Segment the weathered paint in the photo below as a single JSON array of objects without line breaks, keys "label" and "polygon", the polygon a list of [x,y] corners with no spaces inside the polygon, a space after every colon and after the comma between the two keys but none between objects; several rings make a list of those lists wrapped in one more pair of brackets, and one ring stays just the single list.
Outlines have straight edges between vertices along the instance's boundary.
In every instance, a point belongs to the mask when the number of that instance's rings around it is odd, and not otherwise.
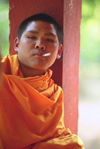
[{"label": "weathered paint", "polygon": [[69,127],[73,133],[76,132],[77,132],[78,120],[78,96],[79,88],[78,90],[79,84],[79,75],[78,77],[79,71],[79,62],[80,44],[80,29],[81,11],[81,0],[65,0],[64,3],[64,12],[63,16],[64,20],[63,20],[64,38],[64,42],[63,61],[63,87],[64,93],[65,99],[64,97],[65,115],[65,121],[66,127]]},{"label": "weathered paint", "polygon": [[9,0],[10,9],[9,13],[10,23],[10,34],[9,38],[10,44],[10,54],[15,54],[14,47],[14,40],[17,35],[17,30],[19,25],[21,21],[30,16],[37,13],[46,13],[52,16],[58,21],[61,26],[63,26],[64,37],[63,46],[63,58],[60,58],[62,59],[56,61],[52,68],[54,72],[53,74],[53,78],[57,84],[61,85],[63,87],[64,93],[64,99],[65,115],[64,120],[65,118],[65,126],[70,128],[72,132],[73,133],[77,133],[78,119],[78,80],[79,60],[80,39],[80,30],[81,10],[81,0],[47,0],[38,0],[40,1],[34,0]]}]

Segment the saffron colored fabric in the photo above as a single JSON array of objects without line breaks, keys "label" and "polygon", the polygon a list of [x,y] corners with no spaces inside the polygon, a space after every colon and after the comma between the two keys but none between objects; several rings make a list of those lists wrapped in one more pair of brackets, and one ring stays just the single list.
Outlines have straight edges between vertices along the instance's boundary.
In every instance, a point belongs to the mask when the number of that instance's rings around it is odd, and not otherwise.
[{"label": "saffron colored fabric", "polygon": [[71,133],[69,129],[65,129],[63,121],[63,93],[61,87],[57,86],[51,78],[52,72],[49,68],[46,72],[45,75],[33,77],[30,77],[24,78],[19,68],[19,64],[18,60],[17,55],[12,56],[8,55],[7,57],[2,59],[3,67],[4,67],[3,80],[3,84],[1,89],[0,90],[0,149],[56,149],[83,149],[83,144],[81,140],[75,135]]}]

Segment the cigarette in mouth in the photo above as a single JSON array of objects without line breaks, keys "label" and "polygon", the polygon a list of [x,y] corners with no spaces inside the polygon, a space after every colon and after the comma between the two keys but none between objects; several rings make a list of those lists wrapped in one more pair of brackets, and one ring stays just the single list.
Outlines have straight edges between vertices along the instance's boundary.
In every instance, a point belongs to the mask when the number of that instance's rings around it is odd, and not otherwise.
[{"label": "cigarette in mouth", "polygon": [[47,54],[43,54],[42,56],[49,56],[53,53],[45,53]]}]

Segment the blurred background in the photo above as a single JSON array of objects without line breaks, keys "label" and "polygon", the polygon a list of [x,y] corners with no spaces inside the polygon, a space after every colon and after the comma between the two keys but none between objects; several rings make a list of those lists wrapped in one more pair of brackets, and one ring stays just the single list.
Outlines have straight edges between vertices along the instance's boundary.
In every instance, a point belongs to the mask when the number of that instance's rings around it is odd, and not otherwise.
[{"label": "blurred background", "polygon": [[10,0],[0,0],[0,42],[2,49],[2,56],[4,56],[8,54],[9,52],[9,15],[8,17],[9,13],[9,2],[8,1]]},{"label": "blurred background", "polygon": [[[85,145],[85,149],[100,149],[100,114],[99,116],[100,110],[100,60],[100,1],[98,0],[82,0],[82,16],[80,30],[81,28],[81,45],[80,56],[79,77],[79,82],[80,80],[79,87],[79,127],[78,134],[83,141]],[[9,52],[9,16],[8,18],[9,11],[9,7],[8,0],[0,0],[0,41],[2,48],[2,55],[4,56],[8,54]]]},{"label": "blurred background", "polygon": [[85,148],[88,149],[100,149],[100,114],[99,116],[100,110],[100,0],[82,0],[82,9],[81,30],[81,44],[80,59],[79,78],[79,129],[78,133],[79,135],[82,139],[85,145]]}]

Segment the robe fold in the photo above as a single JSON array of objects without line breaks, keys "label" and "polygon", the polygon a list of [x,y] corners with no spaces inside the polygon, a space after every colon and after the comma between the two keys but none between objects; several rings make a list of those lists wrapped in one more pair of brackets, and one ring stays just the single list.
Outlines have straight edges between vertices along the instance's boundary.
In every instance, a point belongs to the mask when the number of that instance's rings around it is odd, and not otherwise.
[{"label": "robe fold", "polygon": [[13,55],[13,56],[8,55],[7,57],[3,58],[2,57],[3,68],[4,66],[3,79],[3,84],[1,89],[0,90],[0,149],[32,149],[30,148],[37,149],[83,149],[83,144],[79,137],[71,133],[69,129],[65,129],[64,123],[63,120],[64,115],[63,102],[63,92],[60,86],[57,86],[51,78],[52,74],[52,72],[49,68],[44,75],[34,77],[30,77],[24,78],[22,72],[20,71],[18,59],[17,55]]}]

